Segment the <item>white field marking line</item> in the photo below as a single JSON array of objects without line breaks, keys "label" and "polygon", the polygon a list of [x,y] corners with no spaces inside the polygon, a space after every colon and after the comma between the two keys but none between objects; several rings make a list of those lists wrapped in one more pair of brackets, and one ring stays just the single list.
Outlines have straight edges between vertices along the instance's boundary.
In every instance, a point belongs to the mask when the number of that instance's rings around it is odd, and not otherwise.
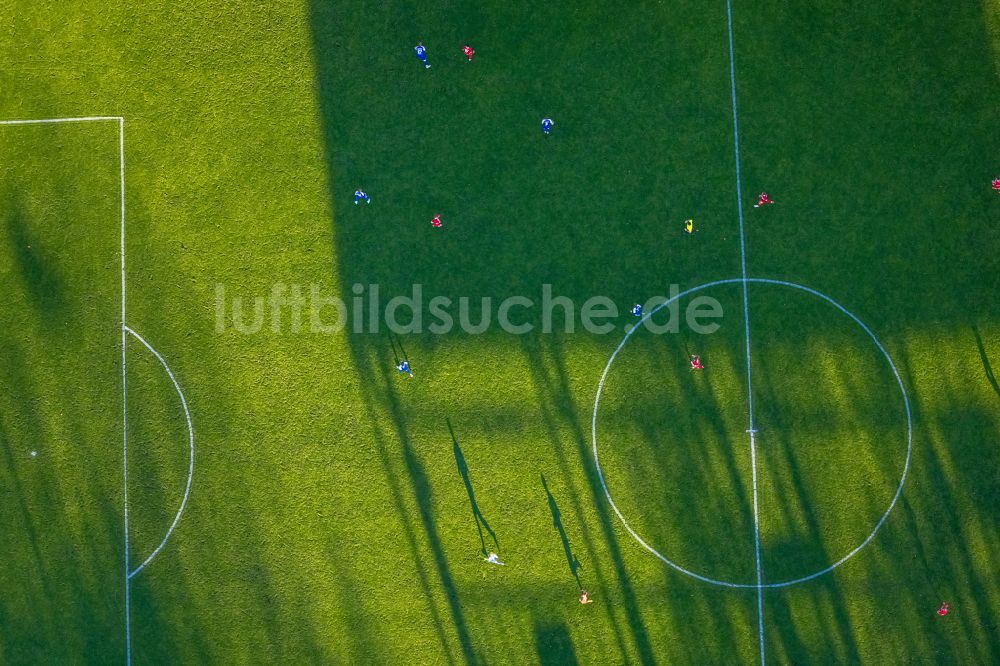
[{"label": "white field marking line", "polygon": [[123,461],[123,503],[124,525],[124,546],[125,624],[127,665],[131,665],[130,597],[130,577],[128,503],[127,464],[127,395],[126,372],[126,331],[125,246],[125,163],[124,140],[124,118],[119,118],[120,208],[121,305],[121,323],[122,385]]},{"label": "white field marking line", "polygon": [[129,573],[127,577],[132,578],[150,563],[165,545],[176,527],[180,519],[188,500],[193,476],[195,445],[195,441],[192,422],[186,399],[172,371],[159,352],[137,333],[125,325],[124,330],[135,338],[153,354],[160,363],[168,375],[180,399],[184,412],[188,430],[189,448],[189,466],[187,482],[182,500],[171,525],[160,543],[152,553],[134,570]]},{"label": "white field marking line", "polygon": [[[756,569],[757,606],[760,659],[762,666],[765,662],[764,624],[763,609],[763,596],[760,549],[760,540],[757,475],[756,454],[756,445],[755,441],[756,431],[752,427],[752,410],[751,413],[750,445],[751,457],[753,496]],[[746,282],[745,277],[743,281],[744,295],[746,299]]]},{"label": "white field marking line", "polygon": [[751,278],[750,280],[757,283],[778,285],[801,290],[825,300],[851,319],[867,333],[888,363],[894,375],[902,395],[907,419],[907,451],[901,478],[889,507],[880,518],[873,530],[861,544],[833,564],[822,570],[801,578],[779,584],[768,584],[763,587],[783,587],[812,580],[831,571],[853,556],[868,544],[882,527],[901,495],[909,469],[912,449],[912,416],[909,398],[899,372],[886,349],[868,326],[856,316],[831,298],[813,289],[787,281],[761,278]]},{"label": "white field marking line", "polygon": [[[892,371],[903,398],[907,422],[907,448],[903,471],[892,501],[871,532],[863,542],[831,565],[817,572],[792,580],[762,584],[761,588],[781,588],[807,582],[832,571],[854,556],[870,543],[886,521],[901,495],[909,468],[912,449],[912,415],[908,395],[897,368],[885,348],[867,325],[851,312],[828,296],[809,287],[781,280],[747,277],[746,282],[784,286],[809,293],[829,303],[861,327],[868,335],[881,353]],[[601,485],[607,499],[628,533],[643,547],[667,565],[684,574],[707,583],[732,588],[757,588],[756,583],[736,583],[715,579],[696,573],[673,562],[644,541],[631,527],[615,503],[607,486],[599,458],[597,444],[597,415],[605,381],[616,358],[635,331],[657,312],[677,300],[693,293],[716,286],[742,283],[745,278],[731,278],[707,283],[690,288],[674,296],[644,315],[626,334],[613,353],[602,374],[595,399],[592,420],[592,448],[595,464]]]},{"label": "white field marking line", "polygon": [[119,116],[95,116],[91,117],[58,118],[42,119],[8,120],[0,120],[0,125],[25,125],[48,124],[73,123],[100,121],[110,121],[123,122],[123,118]]},{"label": "white field marking line", "polygon": [[92,116],[88,117],[71,117],[61,118],[0,120],[0,126],[18,126],[111,121],[118,122],[119,128],[120,196],[121,214],[120,244],[121,260],[121,324],[122,380],[123,463],[124,549],[125,623],[127,664],[131,664],[129,545],[127,462],[127,414],[126,391],[126,359],[125,302],[125,178],[124,151],[124,118],[120,116]]},{"label": "white field marking line", "polygon": [[736,192],[739,220],[742,285],[743,294],[746,352],[747,387],[752,475],[755,553],[760,661],[763,666],[765,662],[763,606],[762,599],[762,579],[756,459],[756,453],[751,366],[751,353],[746,256],[742,194],[735,67],[734,37],[731,0],[727,0],[727,16],[732,108],[734,139]]}]

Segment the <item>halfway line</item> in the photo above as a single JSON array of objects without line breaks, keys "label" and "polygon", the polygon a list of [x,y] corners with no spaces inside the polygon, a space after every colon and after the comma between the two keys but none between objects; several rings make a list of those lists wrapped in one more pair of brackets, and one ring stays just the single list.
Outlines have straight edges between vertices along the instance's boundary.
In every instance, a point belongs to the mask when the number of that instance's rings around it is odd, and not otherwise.
[{"label": "halfway line", "polygon": [[731,90],[734,139],[736,191],[739,221],[741,266],[744,313],[746,352],[747,386],[750,442],[752,469],[755,554],[757,585],[757,600],[760,660],[763,666],[765,661],[762,590],[762,581],[756,457],[756,452],[751,365],[751,354],[745,237],[741,177],[735,67],[735,57],[731,0],[727,0],[727,11]]}]

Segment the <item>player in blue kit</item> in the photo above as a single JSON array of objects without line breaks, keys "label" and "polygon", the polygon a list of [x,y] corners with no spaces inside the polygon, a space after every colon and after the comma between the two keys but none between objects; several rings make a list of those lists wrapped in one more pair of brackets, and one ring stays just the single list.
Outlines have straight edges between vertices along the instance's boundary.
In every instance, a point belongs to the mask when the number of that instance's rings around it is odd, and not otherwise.
[{"label": "player in blue kit", "polygon": [[542,130],[545,135],[547,135],[550,133],[554,123],[550,118],[544,118],[541,123]]},{"label": "player in blue kit", "polygon": [[365,200],[366,204],[370,204],[370,199],[368,195],[364,191],[359,188],[356,191],[354,195],[356,200],[354,202],[356,206],[360,202],[358,201]]},{"label": "player in blue kit", "polygon": [[642,306],[637,303],[631,309],[631,314],[636,317],[642,317]]},{"label": "player in blue kit", "polygon": [[417,57],[421,60],[426,68],[432,67],[427,62],[426,48],[422,44],[422,42],[418,42],[417,46],[414,48]]}]

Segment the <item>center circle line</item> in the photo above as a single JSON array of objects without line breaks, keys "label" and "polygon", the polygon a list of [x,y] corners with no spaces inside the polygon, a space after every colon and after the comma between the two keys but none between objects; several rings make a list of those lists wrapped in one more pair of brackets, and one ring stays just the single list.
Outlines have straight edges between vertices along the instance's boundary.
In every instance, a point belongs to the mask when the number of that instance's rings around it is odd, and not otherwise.
[{"label": "center circle line", "polygon": [[[788,281],[764,278],[743,277],[718,280],[693,287],[674,295],[647,313],[628,331],[611,356],[602,373],[595,398],[592,416],[592,444],[594,460],[601,486],[607,500],[629,534],[641,545],[659,559],[676,570],[698,580],[723,587],[752,589],[767,588],[782,588],[809,581],[830,572],[848,560],[869,544],[884,524],[901,495],[909,469],[912,450],[912,416],[909,398],[897,368],[885,348],[868,326],[851,312],[828,296],[814,289]],[[722,285],[747,283],[778,285],[799,290],[813,295],[825,301],[847,316],[865,331],[888,363],[898,384],[903,400],[907,422],[907,445],[905,461],[899,483],[889,506],[879,519],[870,534],[856,547],[838,560],[826,567],[809,575],[784,581],[768,583],[738,583],[708,577],[690,570],[672,561],[643,540],[631,527],[614,501],[606,483],[599,459],[597,440],[597,417],[603,388],[609,372],[617,356],[637,329],[658,311],[685,296],[706,289]]]}]

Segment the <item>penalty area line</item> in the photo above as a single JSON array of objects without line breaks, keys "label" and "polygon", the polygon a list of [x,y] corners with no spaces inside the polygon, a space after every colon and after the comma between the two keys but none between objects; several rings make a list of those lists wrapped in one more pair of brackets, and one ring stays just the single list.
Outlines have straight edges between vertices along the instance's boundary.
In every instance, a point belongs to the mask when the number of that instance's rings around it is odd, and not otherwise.
[{"label": "penalty area line", "polygon": [[121,271],[121,313],[122,403],[123,494],[124,572],[126,663],[131,665],[130,596],[130,578],[128,502],[127,447],[127,401],[126,378],[126,342],[127,338],[125,322],[126,301],[125,288],[125,221],[126,217],[125,190],[124,116],[84,116],[80,117],[45,118],[37,119],[0,119],[0,126],[21,126],[67,124],[91,122],[115,122],[119,125],[120,203],[120,249]]},{"label": "penalty area line", "polygon": [[119,116],[92,116],[88,117],[75,117],[59,118],[37,119],[22,119],[0,120],[0,125],[9,125],[7,126],[20,125],[57,124],[103,121],[108,121],[123,122],[124,118]]}]

